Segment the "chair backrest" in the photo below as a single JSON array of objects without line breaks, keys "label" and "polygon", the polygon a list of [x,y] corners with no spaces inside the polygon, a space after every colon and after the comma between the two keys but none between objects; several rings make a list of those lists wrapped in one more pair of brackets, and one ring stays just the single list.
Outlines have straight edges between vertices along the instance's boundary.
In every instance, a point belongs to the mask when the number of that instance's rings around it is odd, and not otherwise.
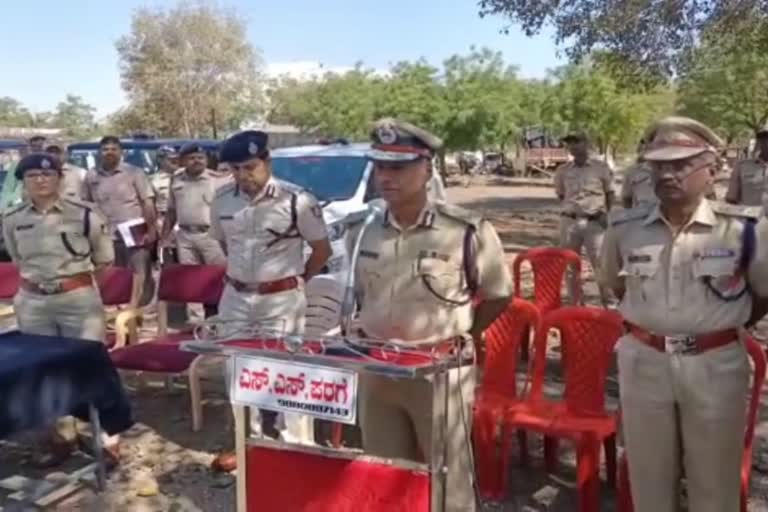
[{"label": "chair backrest", "polygon": [[18,268],[14,263],[8,262],[0,262],[0,299],[12,299],[16,294],[20,285],[20,276]]},{"label": "chair backrest", "polygon": [[751,454],[757,413],[760,406],[761,391],[766,377],[766,355],[765,350],[752,336],[747,336],[745,340],[745,345],[749,356],[753,364],[752,387],[750,391],[750,396],[747,419],[745,437],[745,454],[746,464],[751,464]]},{"label": "chair backrest", "polygon": [[534,280],[533,300],[543,315],[560,307],[562,302],[561,295],[562,286],[565,281],[567,267],[572,266],[577,280],[576,292],[578,296],[573,298],[575,304],[579,304],[581,300],[581,257],[576,253],[569,249],[546,247],[540,247],[527,250],[519,254],[513,262],[514,295],[521,298],[521,265],[526,262],[530,264]]},{"label": "chair backrest", "polygon": [[104,306],[114,306],[130,304],[132,296],[133,274],[132,269],[124,267],[109,267],[98,274],[98,285]]},{"label": "chair backrest", "polygon": [[160,273],[158,291],[158,301],[175,302],[198,303],[213,305],[218,304],[224,287],[225,267],[214,265],[187,265],[176,264],[163,266]]},{"label": "chair backrest", "polygon": [[506,309],[485,331],[486,353],[480,386],[482,392],[488,392],[499,393],[509,397],[517,396],[516,376],[520,353],[521,342],[524,336],[529,336],[531,332],[536,335],[540,329],[542,320],[538,308],[531,302],[518,298],[512,298]]},{"label": "chair backrest", "polygon": [[531,393],[534,399],[542,396],[544,375],[546,360],[545,348],[549,331],[554,328],[560,332],[561,352],[561,364],[565,385],[564,399],[567,407],[570,411],[582,414],[603,414],[605,410],[605,386],[608,372],[614,359],[613,354],[616,343],[624,332],[623,318],[617,312],[599,308],[574,306],[562,308],[543,315],[542,327],[537,337],[534,359],[534,376]]},{"label": "chair backrest", "polygon": [[305,284],[305,293],[307,301],[307,307],[305,317],[305,334],[321,335],[333,334],[339,329],[341,316],[344,289],[338,280],[328,275],[318,275]]}]

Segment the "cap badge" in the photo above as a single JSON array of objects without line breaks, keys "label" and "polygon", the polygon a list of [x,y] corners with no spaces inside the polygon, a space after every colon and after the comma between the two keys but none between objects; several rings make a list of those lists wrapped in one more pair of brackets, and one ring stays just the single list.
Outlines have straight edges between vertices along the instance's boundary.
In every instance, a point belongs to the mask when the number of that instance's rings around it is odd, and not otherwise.
[{"label": "cap badge", "polygon": [[391,124],[384,124],[379,126],[377,130],[377,135],[382,144],[389,145],[394,144],[397,140],[397,134],[394,128]]},{"label": "cap badge", "polygon": [[259,152],[259,146],[254,142],[250,142],[248,145],[248,150],[249,154],[253,155],[257,155]]},{"label": "cap badge", "polygon": [[50,161],[49,160],[44,158],[43,160],[42,158],[40,165],[42,169],[49,169],[51,165]]}]

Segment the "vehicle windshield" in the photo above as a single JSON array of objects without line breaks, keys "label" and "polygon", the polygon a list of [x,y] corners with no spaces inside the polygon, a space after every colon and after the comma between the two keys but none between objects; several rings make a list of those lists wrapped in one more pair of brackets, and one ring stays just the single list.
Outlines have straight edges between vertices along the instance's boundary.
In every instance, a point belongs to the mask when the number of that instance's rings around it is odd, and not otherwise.
[{"label": "vehicle windshield", "polygon": [[[148,174],[156,173],[155,150],[135,149],[125,149],[123,152],[123,161],[142,169]],[[74,165],[87,169],[93,169],[99,164],[99,154],[98,149],[88,150],[72,150],[69,155],[69,161]]]},{"label": "vehicle windshield", "polygon": [[331,156],[308,156],[304,157],[275,157],[272,161],[272,167],[274,176],[282,180],[298,185],[311,193],[320,201],[333,201],[346,200],[353,197],[358,188],[368,161],[365,157]]}]

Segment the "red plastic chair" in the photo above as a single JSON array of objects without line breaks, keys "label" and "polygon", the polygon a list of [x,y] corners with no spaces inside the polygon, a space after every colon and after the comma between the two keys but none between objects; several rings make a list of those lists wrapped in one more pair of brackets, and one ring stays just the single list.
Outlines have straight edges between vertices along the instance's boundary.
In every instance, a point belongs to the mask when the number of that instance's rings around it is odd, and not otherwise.
[{"label": "red plastic chair", "polygon": [[[554,472],[557,461],[557,438],[572,439],[577,445],[578,510],[584,512],[599,510],[599,477],[600,443],[605,445],[608,484],[614,487],[616,474],[616,443],[617,414],[605,410],[605,386],[607,375],[613,361],[614,346],[624,331],[622,318],[617,312],[591,307],[565,307],[544,315],[541,329],[536,336],[530,397],[509,408],[503,423],[502,453],[509,453],[510,429],[525,429],[545,434],[545,458],[547,469]],[[550,328],[560,331],[562,354],[561,361],[565,384],[563,400],[551,400],[544,397],[543,389],[545,376],[547,339]],[[526,445],[521,447],[523,461],[527,460]]]},{"label": "red plastic chair", "polygon": [[[752,464],[752,452],[754,433],[758,410],[760,406],[760,397],[766,376],[766,355],[762,346],[752,337],[748,336],[745,340],[746,349],[754,367],[746,425],[741,473],[741,491],[740,508],[741,512],[747,512],[747,506]],[[631,492],[628,463],[626,452],[622,455],[619,465],[619,481],[617,497],[618,504],[617,512],[635,512]]]},{"label": "red plastic chair", "polygon": [[[165,374],[170,376],[187,372],[192,408],[193,431],[199,430],[202,425],[202,414],[201,393],[198,372],[198,366],[201,360],[197,354],[180,350],[180,343],[191,339],[192,334],[188,332],[169,334],[167,326],[167,302],[183,302],[215,305],[219,302],[224,286],[225,267],[208,265],[167,265],[162,268],[159,281],[158,294],[158,316],[157,335],[149,340],[140,340],[140,343],[114,350],[110,353],[113,363],[118,369],[133,371]],[[140,315],[140,311],[133,314]]]},{"label": "red plastic chair", "polygon": [[[518,399],[517,382],[516,376],[520,351],[520,343],[524,332],[538,333],[541,326],[541,315],[533,303],[517,298],[513,298],[506,309],[485,332],[486,342],[486,357],[484,362],[481,380],[474,406],[473,437],[476,471],[481,494],[487,499],[498,500],[503,499],[505,481],[503,477],[504,468],[502,459],[506,457],[506,453],[497,453],[497,429],[504,416],[506,409]],[[520,443],[526,445],[525,432],[521,430],[518,434]]]},{"label": "red plastic chair", "polygon": [[[531,268],[534,283],[532,300],[543,316],[544,315],[562,306],[562,297],[561,290],[567,278],[567,270],[570,266],[577,280],[576,295],[573,299],[575,305],[580,305],[582,289],[580,280],[582,265],[580,256],[575,252],[569,249],[546,247],[540,247],[527,250],[517,255],[513,262],[514,297],[522,297],[521,276],[522,265],[527,262]],[[524,336],[522,347],[523,356],[527,361],[529,350],[529,336]]]}]

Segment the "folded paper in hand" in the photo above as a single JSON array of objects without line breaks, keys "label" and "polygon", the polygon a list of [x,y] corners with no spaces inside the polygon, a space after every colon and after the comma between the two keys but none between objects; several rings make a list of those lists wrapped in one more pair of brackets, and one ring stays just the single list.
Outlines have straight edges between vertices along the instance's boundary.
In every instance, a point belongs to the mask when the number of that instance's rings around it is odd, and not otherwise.
[{"label": "folded paper in hand", "polygon": [[144,244],[148,231],[148,226],[143,218],[136,218],[117,224],[118,232],[126,247],[136,247],[141,246]]}]

